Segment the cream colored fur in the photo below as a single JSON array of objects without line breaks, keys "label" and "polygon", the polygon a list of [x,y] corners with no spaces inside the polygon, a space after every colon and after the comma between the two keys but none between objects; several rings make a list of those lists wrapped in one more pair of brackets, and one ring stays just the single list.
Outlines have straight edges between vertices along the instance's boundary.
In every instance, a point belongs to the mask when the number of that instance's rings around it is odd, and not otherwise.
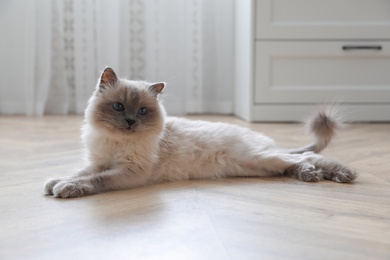
[{"label": "cream colored fur", "polygon": [[[358,175],[350,168],[316,153],[325,148],[331,140],[340,124],[332,110],[325,109],[318,112],[308,121],[309,132],[315,136],[313,144],[299,149],[288,150],[277,147],[272,139],[259,133],[231,124],[196,121],[166,116],[164,108],[158,100],[158,96],[164,87],[163,83],[150,84],[145,82],[118,79],[112,69],[106,67],[95,91],[90,100],[85,115],[85,124],[82,129],[82,137],[89,166],[75,175],[59,179],[50,180],[45,187],[45,194],[61,198],[76,197],[114,190],[123,189],[169,181],[205,178],[218,178],[240,176],[268,176],[284,174],[305,181],[316,181],[327,179],[339,182],[350,182]],[[124,103],[124,111],[114,111],[111,105],[116,102]],[[145,107],[148,111],[147,115],[141,115],[140,110]]]}]

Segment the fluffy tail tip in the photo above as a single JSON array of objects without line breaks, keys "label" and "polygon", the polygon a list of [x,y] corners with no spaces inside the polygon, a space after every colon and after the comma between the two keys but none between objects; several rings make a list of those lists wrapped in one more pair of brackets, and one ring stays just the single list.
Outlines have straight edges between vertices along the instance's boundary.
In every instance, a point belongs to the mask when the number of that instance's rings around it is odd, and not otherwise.
[{"label": "fluffy tail tip", "polygon": [[338,108],[335,106],[323,106],[310,117],[308,119],[306,122],[306,127],[308,132],[314,137],[315,141],[313,149],[316,153],[324,149],[332,140],[335,136],[337,130],[344,127],[344,124]]}]

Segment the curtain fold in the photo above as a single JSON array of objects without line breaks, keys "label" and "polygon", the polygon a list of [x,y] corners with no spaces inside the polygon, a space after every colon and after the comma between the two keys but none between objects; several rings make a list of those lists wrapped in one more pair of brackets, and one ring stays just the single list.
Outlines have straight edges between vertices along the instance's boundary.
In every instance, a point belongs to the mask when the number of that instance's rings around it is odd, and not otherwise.
[{"label": "curtain fold", "polygon": [[0,113],[33,115],[82,113],[85,108],[86,102],[93,91],[101,70],[106,66],[112,67],[120,77],[140,80],[168,82],[164,100],[168,113],[177,115],[191,113],[222,113],[229,114],[233,112],[233,27],[233,0],[48,0],[36,0],[24,1],[2,0],[0,4],[0,32],[2,36],[0,55],[5,58],[0,60]]}]

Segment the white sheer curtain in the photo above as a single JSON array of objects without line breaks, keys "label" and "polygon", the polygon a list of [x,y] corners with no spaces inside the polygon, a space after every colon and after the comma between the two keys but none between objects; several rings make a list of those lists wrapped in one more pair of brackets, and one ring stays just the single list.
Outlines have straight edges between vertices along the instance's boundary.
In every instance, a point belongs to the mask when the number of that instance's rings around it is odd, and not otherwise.
[{"label": "white sheer curtain", "polygon": [[150,81],[164,81],[168,83],[164,98],[168,113],[177,114],[210,112],[215,113],[233,113],[233,0],[24,0],[1,0],[0,5],[0,65],[0,114],[21,114],[32,115],[82,113],[85,107],[86,101],[92,92],[101,70],[106,66],[112,66],[119,76]]}]

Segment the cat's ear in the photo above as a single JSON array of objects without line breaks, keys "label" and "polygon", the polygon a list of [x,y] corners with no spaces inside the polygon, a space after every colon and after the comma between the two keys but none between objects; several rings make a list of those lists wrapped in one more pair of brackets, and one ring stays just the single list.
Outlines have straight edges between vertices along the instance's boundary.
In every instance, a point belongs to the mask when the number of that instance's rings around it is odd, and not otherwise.
[{"label": "cat's ear", "polygon": [[150,92],[154,94],[156,97],[162,92],[165,87],[165,83],[164,82],[160,82],[158,83],[154,83],[148,88]]},{"label": "cat's ear", "polygon": [[118,80],[118,79],[115,73],[112,68],[108,67],[106,67],[102,73],[98,84],[100,89],[106,89],[107,87],[111,87],[115,86]]}]

